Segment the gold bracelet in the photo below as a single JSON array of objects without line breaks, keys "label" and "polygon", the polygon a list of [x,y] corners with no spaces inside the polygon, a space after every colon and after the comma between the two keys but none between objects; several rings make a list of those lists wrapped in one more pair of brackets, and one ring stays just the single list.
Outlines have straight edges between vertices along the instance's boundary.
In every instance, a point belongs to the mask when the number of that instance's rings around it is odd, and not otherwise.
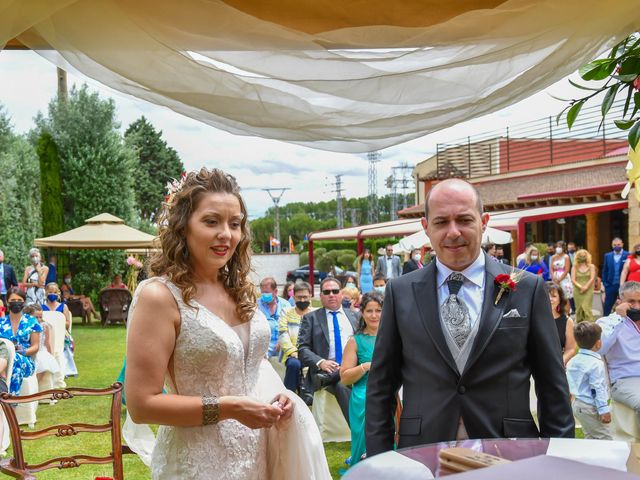
[{"label": "gold bracelet", "polygon": [[203,417],[203,425],[207,425],[216,424],[219,422],[220,410],[220,406],[218,397],[213,395],[202,395]]}]

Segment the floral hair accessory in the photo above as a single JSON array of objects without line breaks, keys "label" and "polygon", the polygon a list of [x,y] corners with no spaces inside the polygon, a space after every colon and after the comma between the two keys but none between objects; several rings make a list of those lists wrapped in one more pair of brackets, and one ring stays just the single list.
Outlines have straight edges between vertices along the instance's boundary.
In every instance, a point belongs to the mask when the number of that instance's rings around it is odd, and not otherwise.
[{"label": "floral hair accessory", "polygon": [[176,193],[180,191],[183,187],[185,183],[187,176],[186,172],[182,172],[180,179],[173,179],[167,183],[167,194],[165,198],[166,203],[171,204],[174,197]]},{"label": "floral hair accessory", "polygon": [[495,302],[496,306],[497,304],[506,292],[515,291],[517,287],[517,284],[523,276],[524,272],[523,270],[517,271],[513,268],[510,274],[500,274],[495,277],[495,283],[500,289],[496,298]]}]

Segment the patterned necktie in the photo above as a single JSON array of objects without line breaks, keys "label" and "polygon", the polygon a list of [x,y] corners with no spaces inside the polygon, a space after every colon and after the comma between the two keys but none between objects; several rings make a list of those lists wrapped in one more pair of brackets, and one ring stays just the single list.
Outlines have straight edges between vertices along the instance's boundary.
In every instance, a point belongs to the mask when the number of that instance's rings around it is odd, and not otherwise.
[{"label": "patterned necktie", "polygon": [[441,316],[456,344],[460,349],[464,345],[471,331],[471,325],[469,312],[468,308],[458,295],[465,278],[462,274],[454,272],[447,279],[447,283],[449,290],[449,295],[441,308]]},{"label": "patterned necktie", "polygon": [[342,343],[341,339],[339,322],[337,317],[338,311],[331,311],[333,318],[334,343],[335,349],[335,362],[341,365],[342,355]]}]

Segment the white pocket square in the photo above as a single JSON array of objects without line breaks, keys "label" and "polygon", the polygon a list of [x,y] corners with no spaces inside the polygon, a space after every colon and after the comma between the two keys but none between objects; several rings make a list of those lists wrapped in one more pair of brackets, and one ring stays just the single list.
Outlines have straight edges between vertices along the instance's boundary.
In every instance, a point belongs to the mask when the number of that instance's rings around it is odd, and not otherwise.
[{"label": "white pocket square", "polygon": [[517,309],[513,309],[511,310],[505,314],[504,314],[502,318],[521,318],[522,316]]}]

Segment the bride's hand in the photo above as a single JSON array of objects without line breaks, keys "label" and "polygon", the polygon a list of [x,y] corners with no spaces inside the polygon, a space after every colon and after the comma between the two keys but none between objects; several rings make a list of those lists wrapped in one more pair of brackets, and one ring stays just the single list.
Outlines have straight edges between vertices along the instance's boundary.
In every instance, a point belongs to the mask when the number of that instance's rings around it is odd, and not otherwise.
[{"label": "bride's hand", "polygon": [[280,419],[283,414],[283,409],[276,405],[271,405],[243,396],[233,397],[233,405],[230,405],[232,412],[228,417],[233,418],[248,427],[253,429],[268,428],[272,426]]},{"label": "bride's hand", "polygon": [[284,394],[280,394],[274,399],[273,403],[278,404],[282,409],[282,414],[279,421],[285,421],[289,419],[293,415],[294,404],[288,396]]}]

